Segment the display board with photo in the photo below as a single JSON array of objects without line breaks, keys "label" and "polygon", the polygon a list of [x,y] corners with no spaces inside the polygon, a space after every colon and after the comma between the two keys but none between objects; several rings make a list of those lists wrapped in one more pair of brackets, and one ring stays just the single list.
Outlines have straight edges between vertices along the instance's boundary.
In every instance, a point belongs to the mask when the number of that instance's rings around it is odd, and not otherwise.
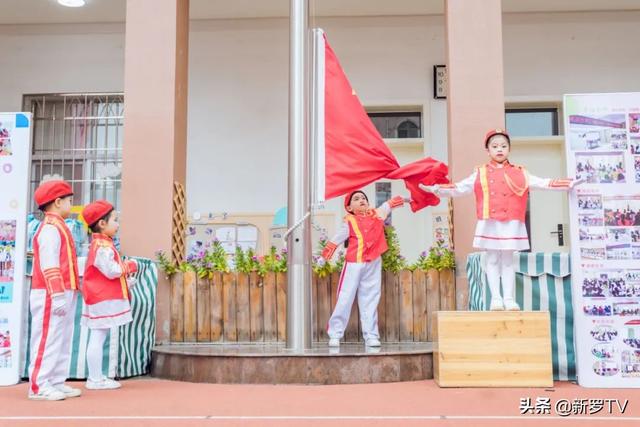
[{"label": "display board with photo", "polygon": [[578,380],[581,385],[592,387],[640,387],[640,271],[638,262],[640,258],[640,93],[565,95],[565,144],[568,175],[582,178],[585,182],[570,195],[572,277],[575,313],[574,317],[576,336]]}]

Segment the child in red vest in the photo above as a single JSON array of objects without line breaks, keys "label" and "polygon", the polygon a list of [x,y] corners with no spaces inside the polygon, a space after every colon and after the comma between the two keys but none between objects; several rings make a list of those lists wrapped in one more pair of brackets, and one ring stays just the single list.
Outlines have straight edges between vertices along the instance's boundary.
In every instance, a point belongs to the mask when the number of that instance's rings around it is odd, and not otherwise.
[{"label": "child in red vest", "polygon": [[41,184],[35,191],[34,198],[40,210],[44,212],[44,218],[33,239],[33,251],[34,255],[30,297],[31,329],[29,379],[30,377],[29,400],[63,400],[68,397],[76,397],[81,395],[81,390],[64,385],[69,369],[75,308],[79,286],[75,245],[72,234],[63,220],[70,216],[73,191],[67,181],[53,180]]},{"label": "child in red vest", "polygon": [[[569,190],[582,181],[567,179],[545,179],[531,175],[524,167],[511,164],[508,160],[510,149],[510,138],[506,131],[498,128],[487,133],[484,143],[490,158],[490,162],[475,169],[471,175],[458,183],[432,186],[419,185],[424,189],[446,197],[456,197],[475,192],[477,223],[473,244],[475,248],[487,250],[487,260],[486,273],[492,297],[489,310],[521,310],[514,298],[515,274],[513,263],[514,252],[530,249],[525,222],[528,194],[530,188],[553,190]],[[500,282],[502,278],[503,297],[500,292]]]},{"label": "child in red vest", "polygon": [[132,321],[129,287],[132,283],[127,281],[127,275],[137,272],[137,264],[130,260],[123,262],[113,243],[112,239],[119,227],[113,205],[103,200],[99,200],[86,206],[81,214],[93,233],[85,270],[82,291],[85,305],[82,317],[82,324],[90,329],[90,334],[87,352],[88,377],[85,388],[94,390],[115,389],[121,387],[119,382],[102,375],[103,345],[110,329]]},{"label": "child in red vest", "polygon": [[336,305],[328,323],[329,346],[338,347],[348,322],[353,302],[357,292],[362,332],[367,347],[380,347],[377,316],[377,307],[380,299],[381,283],[381,255],[388,249],[384,233],[384,222],[393,208],[403,206],[405,200],[398,195],[376,209],[371,209],[366,194],[361,191],[353,191],[346,196],[344,206],[348,213],[338,232],[326,245],[322,253],[322,258],[329,261],[339,244],[348,241],[345,263],[341,274]]}]

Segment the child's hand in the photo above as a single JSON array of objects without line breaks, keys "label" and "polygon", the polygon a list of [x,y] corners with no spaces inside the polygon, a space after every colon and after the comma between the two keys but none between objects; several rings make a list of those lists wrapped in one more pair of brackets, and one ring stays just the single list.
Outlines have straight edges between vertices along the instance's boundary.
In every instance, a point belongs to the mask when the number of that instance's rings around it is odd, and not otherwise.
[{"label": "child's hand", "polygon": [[334,243],[330,241],[328,241],[325,246],[320,257],[326,260],[330,260],[333,255],[337,247],[338,246]]},{"label": "child's hand", "polygon": [[403,198],[404,203],[410,204],[412,201],[412,199],[410,198]]},{"label": "child's hand", "polygon": [[569,184],[569,188],[571,189],[587,181],[585,178],[580,177],[576,179],[573,179]]},{"label": "child's hand", "polygon": [[396,196],[392,198],[387,202],[392,209],[398,207],[403,206],[405,200],[403,197],[399,196]]},{"label": "child's hand", "polygon": [[428,186],[423,184],[419,184],[419,187],[423,190],[427,192],[430,192],[434,194],[438,195],[439,193],[440,186],[436,184],[432,186]]},{"label": "child's hand", "polygon": [[52,312],[54,315],[62,317],[62,316],[66,315],[67,310],[66,309],[67,302],[64,294],[60,294],[60,295],[53,297],[51,303]]}]

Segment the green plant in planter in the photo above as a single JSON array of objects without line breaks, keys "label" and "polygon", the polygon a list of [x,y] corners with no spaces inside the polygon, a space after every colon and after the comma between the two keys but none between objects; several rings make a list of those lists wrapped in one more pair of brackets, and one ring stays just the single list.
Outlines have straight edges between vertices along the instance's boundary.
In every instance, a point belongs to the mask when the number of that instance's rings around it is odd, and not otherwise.
[{"label": "green plant in planter", "polygon": [[251,268],[249,260],[248,252],[245,252],[240,246],[236,246],[234,255],[234,259],[235,271],[239,273],[251,273]]},{"label": "green plant in planter", "polygon": [[278,273],[287,271],[287,252],[285,248],[279,253],[277,253],[277,249],[272,246],[268,254],[258,258],[258,268],[257,270],[259,275],[262,276],[269,272],[273,272]]},{"label": "green plant in planter", "polygon": [[170,276],[174,274],[179,270],[175,263],[173,263],[165,253],[165,252],[159,249],[156,253],[157,263],[160,269],[165,272],[166,276]]},{"label": "green plant in planter", "polygon": [[400,254],[400,246],[398,237],[395,228],[392,226],[385,226],[384,230],[385,236],[387,242],[388,250],[382,254],[382,267],[383,271],[388,271],[396,273],[407,267],[407,263],[405,257]]},{"label": "green plant in planter", "polygon": [[227,254],[222,245],[217,239],[215,239],[208,250],[202,252],[192,258],[191,262],[195,270],[200,278],[212,278],[214,272],[222,272],[227,273],[231,271],[228,260]]},{"label": "green plant in planter", "polygon": [[413,266],[413,269],[419,269],[423,271],[426,271],[434,269],[440,271],[447,269],[455,269],[455,256],[454,252],[447,248],[443,247],[443,241],[439,240],[436,245],[431,247],[428,252],[422,252],[420,256]]}]

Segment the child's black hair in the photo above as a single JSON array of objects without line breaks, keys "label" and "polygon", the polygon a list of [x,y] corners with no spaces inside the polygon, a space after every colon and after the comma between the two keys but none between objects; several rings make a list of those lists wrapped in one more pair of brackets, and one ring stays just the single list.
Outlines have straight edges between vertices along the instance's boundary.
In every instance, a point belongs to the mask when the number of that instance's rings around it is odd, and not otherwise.
[{"label": "child's black hair", "polygon": [[491,140],[495,137],[500,136],[502,136],[507,139],[508,145],[510,148],[511,146],[510,136],[504,133],[497,133],[493,135],[485,140],[485,149],[488,149],[488,146]]},{"label": "child's black hair", "polygon": [[100,231],[98,225],[101,220],[103,220],[107,223],[114,210],[115,209],[111,209],[104,215],[94,223],[88,226],[93,233],[99,233]]}]

